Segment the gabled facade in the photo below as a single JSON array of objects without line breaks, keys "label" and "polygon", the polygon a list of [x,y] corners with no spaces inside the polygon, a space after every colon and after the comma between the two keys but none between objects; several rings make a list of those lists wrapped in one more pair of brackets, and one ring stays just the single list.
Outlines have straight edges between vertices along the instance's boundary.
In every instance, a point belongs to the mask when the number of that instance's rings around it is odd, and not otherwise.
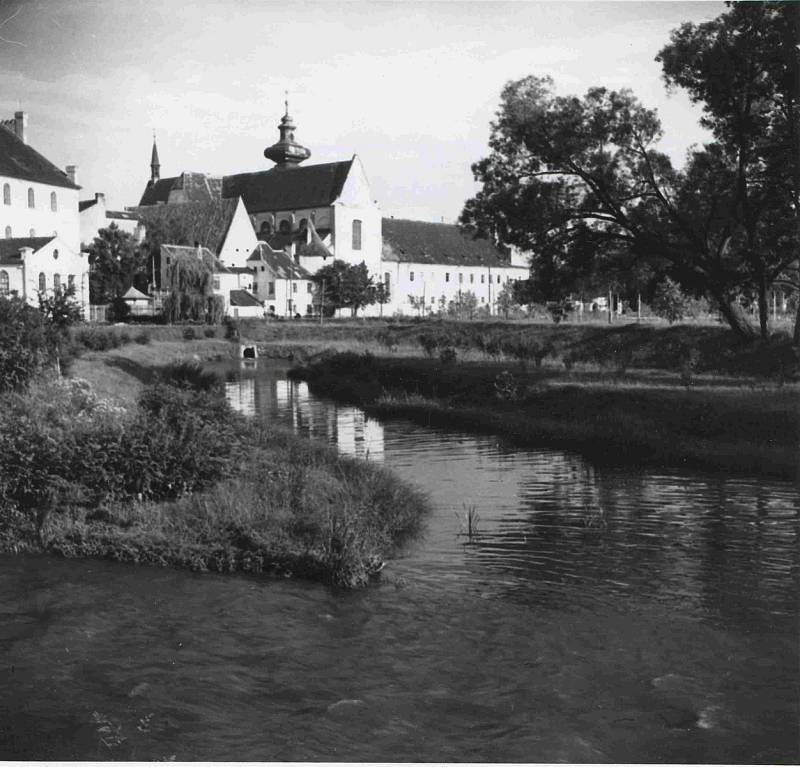
[{"label": "gabled facade", "polygon": [[253,292],[264,305],[267,316],[285,317],[306,316],[314,313],[314,286],[311,274],[283,250],[274,250],[269,244],[259,242],[247,262],[254,274]]},{"label": "gabled facade", "polygon": [[27,144],[27,114],[18,111],[13,119],[0,121],[0,237],[13,238],[48,237],[58,236],[72,252],[80,253],[78,202],[79,187],[75,181],[76,166],[68,166],[66,173]]},{"label": "gabled facade", "polygon": [[121,230],[130,234],[140,243],[144,239],[145,228],[134,213],[127,211],[119,211],[109,210],[106,205],[105,194],[95,192],[94,199],[79,201],[80,242],[84,248],[92,244],[101,229],[107,228],[113,223]]},{"label": "gabled facade", "polygon": [[29,238],[0,238],[0,295],[16,294],[32,305],[38,306],[39,295],[52,296],[55,291],[73,287],[75,300],[84,308],[84,316],[88,318],[89,286],[88,258],[79,252],[74,252],[60,236]]}]

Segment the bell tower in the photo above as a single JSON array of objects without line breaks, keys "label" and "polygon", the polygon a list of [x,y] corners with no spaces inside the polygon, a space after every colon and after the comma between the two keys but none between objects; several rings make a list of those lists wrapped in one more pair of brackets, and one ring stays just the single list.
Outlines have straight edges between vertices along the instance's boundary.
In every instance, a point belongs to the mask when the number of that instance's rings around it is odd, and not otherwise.
[{"label": "bell tower", "polygon": [[276,168],[290,168],[295,166],[312,156],[310,150],[296,142],[294,132],[296,127],[288,111],[288,96],[285,102],[285,113],[278,126],[280,137],[276,143],[264,150],[264,156],[276,163]]}]

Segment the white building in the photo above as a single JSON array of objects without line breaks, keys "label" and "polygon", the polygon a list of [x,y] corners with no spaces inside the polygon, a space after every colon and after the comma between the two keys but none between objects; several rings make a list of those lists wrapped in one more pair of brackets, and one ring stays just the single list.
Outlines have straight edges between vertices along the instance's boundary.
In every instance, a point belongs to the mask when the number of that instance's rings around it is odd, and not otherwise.
[{"label": "white building", "polygon": [[104,193],[95,193],[94,198],[79,202],[80,239],[82,247],[86,248],[91,245],[101,229],[107,228],[113,223],[121,230],[133,236],[138,244],[144,239],[145,229],[135,214],[128,211],[108,210]]},{"label": "white building", "polygon": [[0,209],[0,234],[3,238],[0,274],[0,292],[16,291],[30,303],[37,305],[39,293],[74,285],[76,300],[80,301],[86,311],[88,307],[88,260],[81,255],[78,206],[79,187],[75,178],[76,166],[68,166],[65,173],[26,143],[28,118],[24,112],[17,112],[13,119],[0,121],[0,188],[3,194]]},{"label": "white building", "polygon": [[259,300],[263,302],[268,317],[273,316],[281,317],[310,316],[314,311],[314,286],[311,273],[293,259],[289,254],[282,250],[275,250],[266,243],[259,243],[248,261],[248,265],[253,270],[254,278],[253,290]]},{"label": "white building", "polygon": [[383,219],[382,281],[389,291],[389,301],[383,308],[384,313],[422,316],[439,311],[468,293],[475,294],[478,309],[485,308],[491,314],[497,314],[497,297],[508,283],[529,277],[529,269],[526,258],[512,249],[499,247],[485,239],[474,239],[464,234],[454,225],[397,219]]}]

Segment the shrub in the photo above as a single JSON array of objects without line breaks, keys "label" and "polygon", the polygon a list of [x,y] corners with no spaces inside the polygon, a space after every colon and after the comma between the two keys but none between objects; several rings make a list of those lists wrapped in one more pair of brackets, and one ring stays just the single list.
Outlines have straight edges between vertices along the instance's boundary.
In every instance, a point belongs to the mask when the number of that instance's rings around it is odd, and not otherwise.
[{"label": "shrub", "polygon": [[226,316],[223,321],[225,328],[225,339],[230,340],[238,340],[240,337],[240,326],[238,321],[228,316]]},{"label": "shrub", "polygon": [[457,354],[455,349],[451,346],[447,346],[442,348],[439,355],[439,358],[442,364],[450,365],[455,363],[457,359]]},{"label": "shrub", "polygon": [[145,345],[149,344],[151,340],[150,336],[148,332],[143,330],[135,336],[135,340],[137,344]]},{"label": "shrub", "polygon": [[41,313],[18,297],[0,297],[0,391],[19,390],[25,388],[49,357],[48,341]]},{"label": "shrub", "polygon": [[191,326],[186,326],[183,330],[182,335],[185,340],[196,340],[196,334],[195,329]]},{"label": "shrub", "polygon": [[203,333],[206,338],[215,338],[216,336],[216,329],[213,327],[205,327]]},{"label": "shrub", "polygon": [[670,324],[679,321],[687,314],[689,307],[689,300],[682,292],[679,285],[669,278],[665,278],[656,288],[652,303],[652,307],[656,314],[668,320]]}]

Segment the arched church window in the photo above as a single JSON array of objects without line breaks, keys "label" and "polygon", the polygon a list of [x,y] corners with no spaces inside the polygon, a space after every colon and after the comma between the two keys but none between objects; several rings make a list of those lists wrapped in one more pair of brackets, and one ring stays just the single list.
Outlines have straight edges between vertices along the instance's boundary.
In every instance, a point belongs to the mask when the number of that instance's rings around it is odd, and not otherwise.
[{"label": "arched church window", "polygon": [[7,238],[11,238],[12,236],[12,230],[10,226],[6,226],[5,229],[5,237]]},{"label": "arched church window", "polygon": [[9,290],[9,277],[8,273],[4,270],[0,270],[0,295],[4,296],[8,294]]},{"label": "arched church window", "polygon": [[54,292],[58,293],[61,288],[61,279],[60,274],[55,273],[53,277],[53,286]]},{"label": "arched church window", "polygon": [[50,204],[52,213],[58,211],[57,198],[56,191],[52,191],[50,197]]},{"label": "arched church window", "polygon": [[305,218],[301,218],[299,224],[299,230],[304,233],[307,229],[308,225],[308,220]]},{"label": "arched church window", "polygon": [[46,293],[46,277],[44,273],[40,271],[39,275],[38,280],[39,289],[38,287],[40,293]]},{"label": "arched church window", "polygon": [[269,221],[264,220],[260,225],[259,234],[265,237],[269,237],[272,233],[272,226]]},{"label": "arched church window", "polygon": [[35,208],[35,197],[33,188],[29,187],[27,192],[28,208]]},{"label": "arched church window", "polygon": [[361,250],[362,246],[362,224],[361,220],[353,220],[352,235],[352,250]]},{"label": "arched church window", "polygon": [[6,182],[3,187],[3,203],[6,205],[11,205],[11,194],[10,185]]},{"label": "arched church window", "polygon": [[279,227],[279,232],[282,234],[291,234],[291,223],[285,219],[280,222]]}]

